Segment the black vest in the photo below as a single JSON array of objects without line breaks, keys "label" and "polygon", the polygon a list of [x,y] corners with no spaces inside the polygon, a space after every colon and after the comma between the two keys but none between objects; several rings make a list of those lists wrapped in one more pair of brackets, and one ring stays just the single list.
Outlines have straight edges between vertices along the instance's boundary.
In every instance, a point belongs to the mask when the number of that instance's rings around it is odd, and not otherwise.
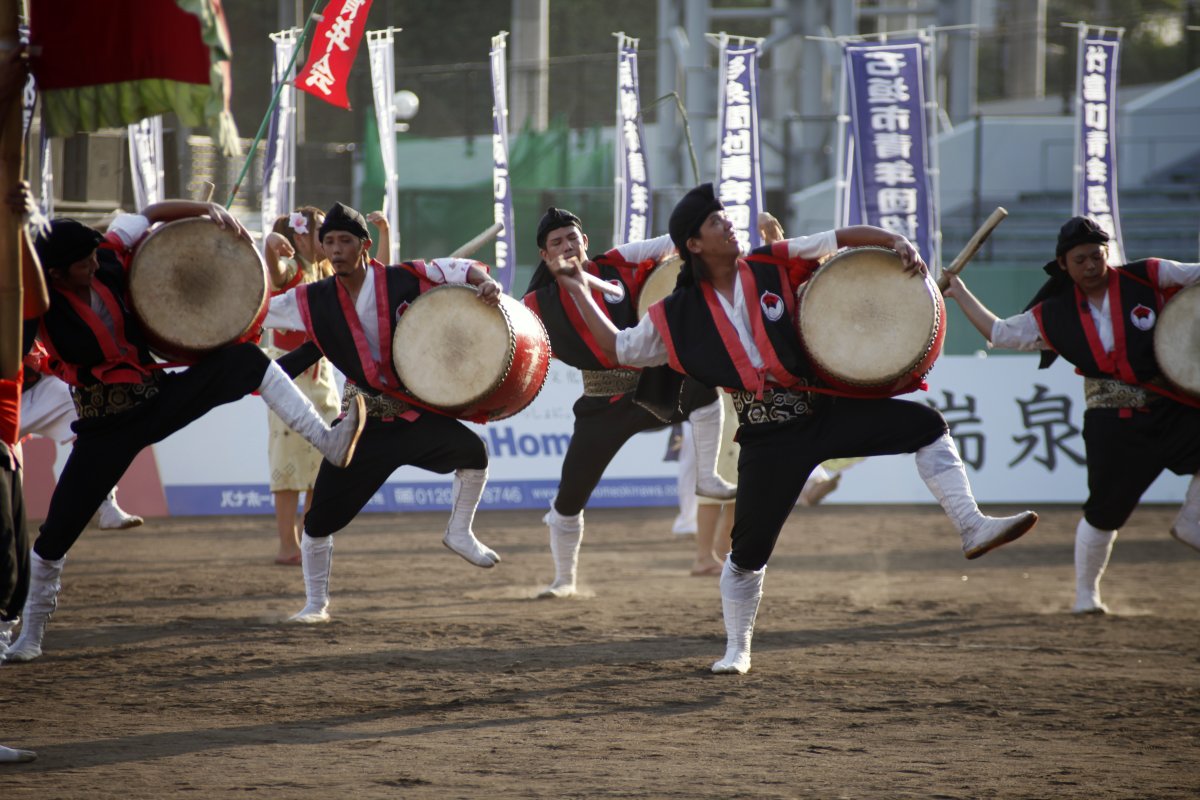
[{"label": "black vest", "polygon": [[[667,345],[672,366],[708,386],[757,391],[761,385],[743,379],[743,372],[753,367],[743,363],[743,371],[739,372],[734,355],[726,347],[704,291],[705,282],[699,281],[690,287],[680,288],[651,309],[651,317]],[[800,343],[794,320],[794,289],[787,277],[786,267],[776,262],[764,263],[753,255],[739,262],[739,281],[743,280],[741,266],[749,268],[751,280],[742,287],[751,313],[757,312],[763,324],[772,352],[761,352],[765,370],[786,387],[798,387],[814,383],[813,372]]]},{"label": "black vest", "polygon": [[[72,370],[75,384],[92,385],[100,382],[92,370],[108,364],[97,335],[60,291],[52,289],[50,293],[50,305],[41,322],[41,336],[54,355]],[[113,322],[123,325],[125,339],[136,349],[137,364],[153,364],[154,360],[146,344],[144,333],[128,305],[126,272],[117,254],[103,245],[97,251],[99,266],[94,278],[114,294],[120,317]]]},{"label": "black vest", "polygon": [[[307,305],[307,318],[308,334],[334,366],[358,386],[389,392],[404,391],[391,358],[382,358],[382,366],[389,384],[380,386],[369,380],[366,369],[355,346],[352,329],[343,312],[339,298],[339,285],[335,276],[295,288],[302,309]],[[376,280],[376,270],[383,269],[385,274],[387,320],[379,320],[379,331],[381,355],[389,351],[398,318],[423,291],[421,277],[404,265],[383,267],[373,266],[368,268],[366,280]]]},{"label": "black vest", "polygon": [[[568,293],[554,281],[525,295],[521,301],[541,318],[549,336],[553,356],[573,367],[584,370],[612,369],[618,366],[605,358],[593,339]],[[625,294],[618,300],[601,293],[596,293],[596,301],[618,329],[633,327],[638,321],[636,294],[632,272],[607,263],[603,258],[595,262],[588,262],[589,272],[603,280],[620,285]]]},{"label": "black vest", "polygon": [[1110,377],[1129,383],[1144,383],[1158,376],[1160,372],[1154,353],[1154,327],[1165,300],[1163,293],[1157,287],[1157,259],[1136,261],[1113,270],[1108,290],[1115,348],[1110,354],[1103,354],[1099,340],[1088,338],[1092,327],[1088,300],[1077,287],[1048,299],[1032,309],[1039,324],[1044,341],[1055,351],[1077,367],[1080,373],[1088,377]]}]

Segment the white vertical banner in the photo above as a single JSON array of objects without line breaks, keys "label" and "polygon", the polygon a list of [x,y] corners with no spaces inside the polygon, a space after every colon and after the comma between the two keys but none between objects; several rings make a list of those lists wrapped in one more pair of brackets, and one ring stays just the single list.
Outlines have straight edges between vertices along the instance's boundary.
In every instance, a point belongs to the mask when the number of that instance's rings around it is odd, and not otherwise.
[{"label": "white vertical banner", "polygon": [[757,219],[763,208],[760,155],[758,108],[758,59],[761,40],[738,37],[739,43],[731,47],[727,33],[720,33],[717,39],[721,51],[717,161],[717,197],[723,203],[743,252],[760,245]]},{"label": "white vertical banner", "polygon": [[[39,154],[40,172],[40,189],[38,199],[38,205],[42,214],[48,218],[53,217],[53,173],[51,141],[44,126],[40,126]],[[37,98],[36,80],[31,72],[27,77],[22,96],[23,121],[22,136],[27,141],[34,116]],[[29,27],[23,24],[18,27],[19,39],[23,47],[29,45]]]},{"label": "white vertical banner", "polygon": [[614,33],[618,40],[618,60],[614,182],[615,196],[613,245],[644,240],[651,227],[652,209],[644,145],[645,138],[640,108],[640,96],[637,53],[638,39],[629,38],[623,33]]},{"label": "white vertical banner", "polygon": [[1088,26],[1080,25],[1076,104],[1075,178],[1073,196],[1073,215],[1090,217],[1110,236],[1108,263],[1115,265],[1125,264],[1117,196],[1117,107],[1118,57],[1122,29],[1101,29],[1092,35]]},{"label": "white vertical banner", "polygon": [[500,282],[505,291],[509,292],[515,270],[512,260],[515,255],[512,198],[508,156],[508,116],[506,70],[506,31],[492,37],[492,48],[490,52],[491,74],[493,93],[493,221],[501,224],[502,228],[495,240],[495,254],[492,277]]},{"label": "white vertical banner", "polygon": [[399,264],[398,183],[395,116],[394,61],[394,33],[399,31],[398,27],[366,32],[366,36],[370,63],[375,112],[381,156],[385,177],[385,195],[383,213],[387,217],[390,230],[388,253],[380,255],[381,260],[386,256],[388,264]]},{"label": "white vertical banner", "polygon": [[293,60],[299,29],[291,29],[271,34],[270,38],[275,42],[274,66],[272,73],[272,92],[279,88],[278,100],[271,114],[265,149],[261,198],[261,229],[265,238],[278,217],[290,213],[294,208],[296,125],[295,87],[287,72]]},{"label": "white vertical banner", "polygon": [[128,137],[134,199],[138,210],[162,201],[164,197],[164,178],[165,174],[163,150],[162,123],[161,115],[141,120],[128,126]]}]

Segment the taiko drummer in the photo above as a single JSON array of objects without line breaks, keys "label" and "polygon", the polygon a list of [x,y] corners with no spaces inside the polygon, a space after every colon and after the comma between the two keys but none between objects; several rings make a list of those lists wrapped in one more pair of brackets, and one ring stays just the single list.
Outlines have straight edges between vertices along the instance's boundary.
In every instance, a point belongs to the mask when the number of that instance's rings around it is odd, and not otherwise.
[{"label": "taiko drummer", "polygon": [[482,439],[459,420],[412,404],[396,373],[391,351],[397,318],[424,292],[442,283],[471,284],[483,302],[497,305],[502,289],[479,262],[454,257],[384,266],[368,255],[372,241],[363,215],[338,202],[329,211],[319,229],[320,240],[335,275],[272,297],[265,327],[306,332],[312,342],[279,359],[292,375],[309,367],[322,352],[346,377],[344,403],[358,396],[366,401],[367,424],[353,463],[347,469],[323,462],[314,483],[312,505],[305,517],[301,548],[307,605],[291,619],[298,622],[328,621],[329,587],[334,533],[347,526],[396,469],[408,464],[440,474],[454,472],[451,516],[442,542],[475,566],[490,568],[501,558],[476,539],[471,527],[487,479],[488,453]]},{"label": "taiko drummer", "polygon": [[1089,494],[1076,530],[1074,558],[1076,579],[1075,613],[1106,613],[1099,585],[1119,529],[1136,508],[1141,496],[1164,469],[1193,477],[1170,534],[1182,542],[1200,551],[1200,400],[1177,391],[1164,383],[1155,351],[1156,320],[1171,289],[1200,283],[1200,265],[1150,258],[1111,268],[1107,262],[1109,235],[1089,217],[1074,217],[1060,228],[1055,257],[1044,268],[1050,277],[1022,314],[1000,320],[973,296],[959,278],[952,278],[946,295],[955,299],[974,326],[995,347],[1042,351],[1042,369],[1060,354],[1084,376],[1084,432]]},{"label": "taiko drummer", "polygon": [[[561,598],[576,594],[578,558],[584,527],[584,508],[609,464],[626,442],[638,433],[662,428],[669,423],[690,419],[693,426],[697,468],[696,493],[722,500],[732,499],[737,488],[716,473],[722,423],[722,406],[713,390],[690,380],[680,386],[676,376],[664,368],[658,376],[623,367],[600,351],[568,296],[555,280],[559,263],[573,259],[593,278],[619,290],[605,295],[604,305],[607,316],[618,328],[633,326],[638,320],[639,294],[650,270],[661,260],[674,254],[675,247],[668,236],[623,244],[591,260],[588,255],[588,238],[577,215],[559,208],[549,208],[538,224],[537,242],[541,259],[522,301],[543,320],[556,358],[582,371],[583,394],[574,405],[574,431],[564,459],[557,493],[544,520],[548,525],[556,578],[538,596]],[[639,383],[658,387],[655,393],[665,395],[661,410],[650,411],[639,396]]]},{"label": "taiko drummer", "polygon": [[[51,306],[42,319],[38,336],[49,352],[52,371],[71,385],[79,417],[72,427],[77,437],[52,496],[46,518],[32,550],[31,581],[20,636],[8,652],[8,661],[27,661],[40,656],[44,629],[56,606],[66,555],[100,504],[143,448],[162,440],[219,406],[257,391],[269,407],[331,460],[345,464],[352,456],[362,425],[358,406],[341,425],[329,428],[284,372],[250,341],[214,349],[180,372],[163,371],[150,353],[144,328],[132,312],[128,297],[129,267],[136,245],[156,223],[205,216],[214,220],[213,235],[242,237],[253,258],[249,235],[226,210],[217,204],[171,200],[147,206],[140,214],[118,215],[105,235],[72,219],[58,219],[34,243],[50,288]],[[220,265],[198,264],[210,280],[218,282]]]},{"label": "taiko drummer", "polygon": [[1026,533],[1038,520],[1032,511],[1001,519],[984,516],[978,509],[956,447],[940,414],[922,403],[893,399],[862,399],[815,394],[811,367],[801,347],[790,307],[796,289],[817,269],[819,259],[847,246],[878,246],[896,250],[909,272],[924,273],[927,268],[912,244],[903,237],[872,226],[854,226],[786,240],[742,258],[734,229],[709,183],[689,191],[673,210],[669,223],[670,236],[685,259],[676,292],[654,306],[636,327],[618,331],[600,312],[580,280],[567,283],[598,343],[618,363],[643,366],[667,363],[705,384],[730,389],[740,421],[739,483],[731,550],[720,579],[727,643],[726,653],[711,668],[717,673],[744,673],[750,669],[751,638],[762,591],[765,568],[782,527],[812,469],[826,459],[916,452],[917,470],[958,529],[966,558],[975,558]]}]

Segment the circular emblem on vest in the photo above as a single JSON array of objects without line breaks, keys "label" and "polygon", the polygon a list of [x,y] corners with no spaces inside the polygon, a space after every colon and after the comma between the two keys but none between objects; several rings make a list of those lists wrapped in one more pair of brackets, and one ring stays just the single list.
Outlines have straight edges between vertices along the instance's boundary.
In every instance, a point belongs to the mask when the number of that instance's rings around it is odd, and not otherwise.
[{"label": "circular emblem on vest", "polygon": [[770,321],[778,321],[783,315],[785,311],[785,304],[783,298],[776,294],[770,291],[764,291],[760,297],[760,305],[766,318]]},{"label": "circular emblem on vest", "polygon": [[620,291],[620,295],[614,295],[604,292],[604,298],[607,303],[614,305],[621,303],[625,298],[625,288],[623,283],[615,278],[605,281]]},{"label": "circular emblem on vest", "polygon": [[1130,313],[1131,322],[1133,326],[1142,331],[1147,331],[1154,327],[1157,317],[1156,312],[1152,309],[1139,303]]}]

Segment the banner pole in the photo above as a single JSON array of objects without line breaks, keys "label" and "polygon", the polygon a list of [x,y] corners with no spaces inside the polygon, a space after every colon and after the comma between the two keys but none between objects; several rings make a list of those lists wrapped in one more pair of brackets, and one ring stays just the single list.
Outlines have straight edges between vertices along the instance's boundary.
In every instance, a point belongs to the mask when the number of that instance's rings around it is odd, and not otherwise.
[{"label": "banner pole", "polygon": [[305,25],[300,35],[297,39],[291,60],[286,68],[282,78],[277,85],[265,114],[261,122],[256,135],[248,151],[244,164],[225,205],[226,209],[231,207],[238,191],[248,172],[254,157],[255,149],[265,134],[271,116],[278,102],[284,83],[292,72],[299,53],[312,27],[318,18],[317,8],[322,0],[315,0]]}]

